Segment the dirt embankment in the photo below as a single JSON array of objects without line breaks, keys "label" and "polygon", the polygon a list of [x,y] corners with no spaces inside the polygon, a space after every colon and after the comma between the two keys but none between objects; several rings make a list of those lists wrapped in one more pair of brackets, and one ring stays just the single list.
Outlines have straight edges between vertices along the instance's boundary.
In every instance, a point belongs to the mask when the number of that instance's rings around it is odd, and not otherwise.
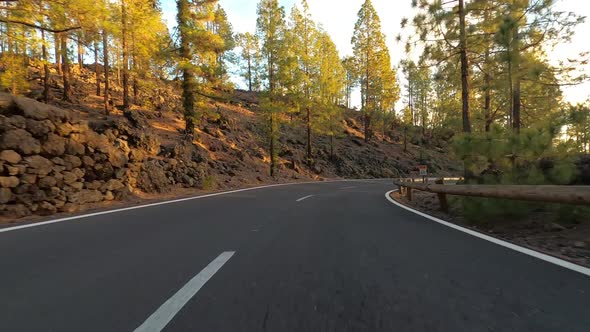
[{"label": "dirt embankment", "polygon": [[449,199],[449,213],[441,213],[438,198],[435,194],[413,190],[412,201],[408,201],[406,197],[396,192],[392,194],[392,198],[405,205],[443,220],[465,227],[526,247],[585,266],[590,268],[590,222],[562,222],[559,217],[554,211],[540,209],[529,214],[522,219],[496,217],[479,222],[470,221],[465,217],[460,199]]}]

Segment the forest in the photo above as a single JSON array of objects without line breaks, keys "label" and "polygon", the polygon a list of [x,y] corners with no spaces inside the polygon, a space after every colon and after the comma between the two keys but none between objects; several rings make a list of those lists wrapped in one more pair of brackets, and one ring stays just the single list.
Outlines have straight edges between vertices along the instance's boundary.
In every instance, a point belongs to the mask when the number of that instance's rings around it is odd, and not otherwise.
[{"label": "forest", "polygon": [[[486,183],[567,184],[583,181],[578,170],[590,166],[590,104],[567,104],[562,97],[562,87],[584,83],[588,77],[576,70],[588,62],[588,53],[554,64],[547,52],[557,44],[567,43],[585,18],[574,13],[557,11],[552,0],[476,0],[468,1],[412,0],[413,14],[400,22],[396,45],[405,50],[406,58],[392,60],[380,19],[389,13],[377,13],[370,0],[366,0],[358,12],[358,21],[351,26],[353,55],[341,57],[331,37],[312,17],[306,0],[287,10],[276,0],[259,0],[255,32],[236,33],[218,0],[177,0],[177,26],[170,32],[165,23],[160,2],[156,0],[22,0],[0,2],[0,83],[2,89],[14,95],[26,95],[47,103],[58,100],[75,103],[71,77],[83,69],[92,71],[96,96],[101,96],[105,115],[117,108],[127,113],[135,108],[150,109],[150,99],[159,84],[176,85],[182,92],[182,110],[186,138],[191,140],[206,116],[208,100],[233,93],[237,76],[246,88],[260,97],[260,121],[264,124],[271,176],[276,170],[282,124],[296,119],[296,128],[306,135],[306,164],[313,165],[315,136],[335,138],[341,130],[344,110],[350,108],[352,95],[361,92],[362,135],[367,143],[375,139],[375,133],[403,136],[404,146],[409,139],[427,144],[433,137],[452,138],[452,154],[463,164],[467,178]],[[33,80],[41,82],[40,87],[32,85]],[[113,94],[120,88],[120,98]]]}]

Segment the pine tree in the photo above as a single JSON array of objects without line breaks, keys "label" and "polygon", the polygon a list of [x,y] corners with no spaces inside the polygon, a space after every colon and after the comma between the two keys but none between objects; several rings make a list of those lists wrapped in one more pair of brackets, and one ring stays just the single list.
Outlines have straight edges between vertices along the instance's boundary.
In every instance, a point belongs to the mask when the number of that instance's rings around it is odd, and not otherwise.
[{"label": "pine tree", "polygon": [[317,69],[317,76],[314,77],[315,84],[315,88],[312,93],[315,97],[314,107],[318,109],[318,132],[322,134],[328,135],[330,144],[330,156],[334,158],[334,139],[338,133],[342,131],[342,108],[338,105],[342,100],[345,93],[346,77],[346,71],[339,56],[336,46],[328,34],[323,31],[319,31],[314,47],[315,50],[313,62],[318,64]]},{"label": "pine tree", "polygon": [[270,175],[274,176],[276,173],[277,146],[276,146],[279,134],[279,113],[281,109],[279,97],[281,93],[281,78],[283,78],[281,65],[282,55],[285,51],[284,41],[286,28],[284,8],[278,5],[278,0],[261,0],[258,5],[257,10],[257,33],[262,44],[262,55],[264,72],[263,77],[266,84],[266,93],[261,102],[261,108],[265,113],[268,125],[269,155],[270,153]]},{"label": "pine tree", "polygon": [[366,0],[360,9],[352,40],[354,55],[358,76],[361,84],[362,108],[364,119],[364,131],[365,141],[369,141],[372,135],[371,122],[375,113],[382,109],[385,105],[384,93],[389,91],[394,99],[396,82],[393,87],[385,87],[385,85],[396,81],[391,79],[396,76],[392,72],[391,61],[388,48],[385,44],[385,38],[381,30],[381,25],[379,17],[370,0]]},{"label": "pine tree", "polygon": [[260,80],[260,67],[261,57],[259,40],[257,35],[247,32],[238,36],[238,44],[241,50],[241,55],[242,63],[240,67],[242,77],[245,81],[250,92],[255,91],[259,91],[261,83]]},{"label": "pine tree", "polygon": [[318,71],[317,67],[318,63],[316,54],[314,54],[314,45],[318,37],[318,32],[312,19],[309,11],[309,7],[306,0],[301,1],[302,12],[297,7],[293,7],[290,20],[291,27],[290,32],[292,39],[290,47],[293,52],[294,59],[296,62],[296,74],[291,77],[297,77],[298,81],[295,83],[294,92],[297,105],[304,110],[304,114],[306,127],[306,160],[308,165],[312,165],[312,128],[313,124],[312,103],[312,86]]}]

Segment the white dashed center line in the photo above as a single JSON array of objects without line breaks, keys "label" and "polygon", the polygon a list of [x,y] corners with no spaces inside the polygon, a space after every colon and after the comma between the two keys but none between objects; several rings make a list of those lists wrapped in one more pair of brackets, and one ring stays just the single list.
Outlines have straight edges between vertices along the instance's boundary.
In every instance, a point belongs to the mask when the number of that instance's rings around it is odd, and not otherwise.
[{"label": "white dashed center line", "polygon": [[140,326],[134,332],[161,332],[165,327],[174,317],[190,300],[221,267],[233,256],[235,252],[223,252],[207,266],[187,283],[175,294],[163,304]]},{"label": "white dashed center line", "polygon": [[296,202],[300,202],[304,200],[312,197],[316,195],[309,195],[304,197],[303,197],[296,200]]}]

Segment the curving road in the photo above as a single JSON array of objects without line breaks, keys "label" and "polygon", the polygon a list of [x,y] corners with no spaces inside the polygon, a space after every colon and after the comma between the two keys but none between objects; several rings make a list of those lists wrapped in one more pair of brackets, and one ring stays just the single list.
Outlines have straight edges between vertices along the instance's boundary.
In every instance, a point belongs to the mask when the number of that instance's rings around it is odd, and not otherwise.
[{"label": "curving road", "polygon": [[0,331],[203,331],[590,331],[590,277],[443,226],[393,205],[383,195],[393,186],[386,180],[319,183],[270,187],[98,215],[22,229],[0,229]]}]

